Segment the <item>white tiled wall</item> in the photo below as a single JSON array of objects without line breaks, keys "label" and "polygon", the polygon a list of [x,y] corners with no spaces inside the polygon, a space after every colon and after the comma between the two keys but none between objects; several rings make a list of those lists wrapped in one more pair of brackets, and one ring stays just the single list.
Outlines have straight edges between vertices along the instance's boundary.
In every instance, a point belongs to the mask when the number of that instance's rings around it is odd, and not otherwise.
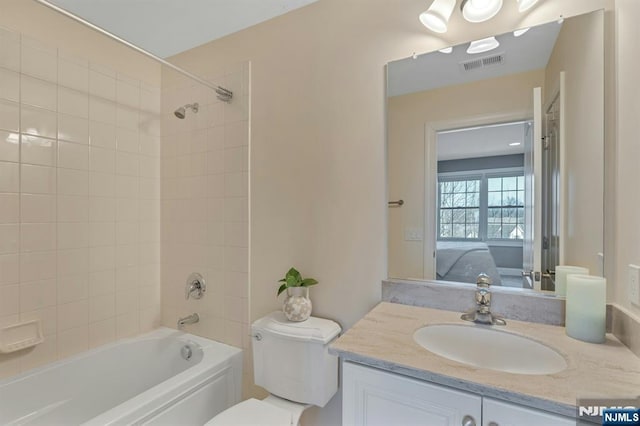
[{"label": "white tiled wall", "polygon": [[160,89],[129,78],[109,68],[82,60],[12,32],[0,30],[0,326],[35,318],[42,319],[46,342],[32,350],[0,357],[0,377],[4,377],[107,342],[153,328],[160,322]]},{"label": "white tiled wall", "polygon": [[[248,213],[249,133],[249,62],[230,67],[210,79],[234,91],[234,99],[229,105],[219,101],[212,90],[163,70],[162,125],[162,157],[161,162],[162,190],[162,310],[163,324],[175,328],[178,317],[197,312],[201,317],[200,323],[187,327],[187,331],[240,347],[249,348],[248,329],[248,244],[249,238]],[[200,272],[206,280],[207,290],[205,297],[200,300],[185,300],[185,282],[190,272]],[[198,114],[188,111],[185,120],[177,119],[172,112],[177,108],[198,101],[200,108]],[[246,380],[252,379],[252,371],[246,361],[244,371]],[[250,359],[245,351],[245,360]]]}]

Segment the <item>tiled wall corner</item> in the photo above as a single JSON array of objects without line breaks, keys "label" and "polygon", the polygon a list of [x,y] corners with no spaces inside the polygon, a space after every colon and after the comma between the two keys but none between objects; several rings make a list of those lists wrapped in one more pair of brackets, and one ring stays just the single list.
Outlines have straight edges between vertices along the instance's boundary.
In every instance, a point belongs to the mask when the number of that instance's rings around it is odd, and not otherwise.
[{"label": "tiled wall corner", "polygon": [[[226,87],[234,92],[234,99],[228,104],[217,99],[213,90],[190,80],[171,74],[171,70],[163,70],[161,175],[162,179],[161,213],[162,259],[162,325],[175,328],[178,317],[198,312],[201,322],[187,327],[187,331],[245,349],[249,348],[248,269],[249,219],[248,215],[249,137],[249,62],[228,67],[225,71],[211,77],[211,81]],[[207,282],[207,292],[201,300],[184,300],[186,278],[192,272],[200,272]],[[188,110],[185,119],[177,119],[173,113],[178,107],[196,102],[200,105],[198,114]],[[249,351],[245,351],[244,376],[250,375],[253,382]]]},{"label": "tiled wall corner", "polygon": [[160,90],[132,79],[104,66],[92,63],[16,33],[0,29],[0,326],[36,318],[41,319],[46,341],[35,348],[8,356],[0,354],[0,379],[123,337],[155,328],[160,322]]}]

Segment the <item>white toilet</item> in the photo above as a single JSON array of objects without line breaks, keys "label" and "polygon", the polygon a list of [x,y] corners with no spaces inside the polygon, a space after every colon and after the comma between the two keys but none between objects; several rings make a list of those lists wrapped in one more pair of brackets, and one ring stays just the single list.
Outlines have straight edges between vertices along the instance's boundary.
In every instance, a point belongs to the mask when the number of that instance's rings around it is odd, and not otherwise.
[{"label": "white toilet", "polygon": [[236,425],[284,426],[297,425],[304,410],[312,405],[324,407],[336,392],[338,387],[338,357],[328,354],[328,344],[340,334],[342,328],[334,321],[312,317],[302,322],[289,322],[281,311],[276,311],[252,323],[254,377],[255,383],[271,393],[265,400],[250,399],[242,402],[224,411],[209,421],[207,425],[227,426]]}]

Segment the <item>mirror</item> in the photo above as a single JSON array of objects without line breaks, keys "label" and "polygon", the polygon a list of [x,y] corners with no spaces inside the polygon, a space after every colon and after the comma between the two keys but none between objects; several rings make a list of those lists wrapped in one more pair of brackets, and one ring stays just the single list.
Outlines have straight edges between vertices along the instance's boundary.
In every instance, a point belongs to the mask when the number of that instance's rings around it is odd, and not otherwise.
[{"label": "mirror", "polygon": [[554,269],[558,265],[573,265],[587,267],[592,275],[603,275],[604,247],[604,12],[598,11],[494,37],[498,47],[480,53],[467,53],[472,42],[388,63],[387,113],[388,145],[388,261],[390,278],[455,281],[475,284],[477,275],[482,272],[491,276],[494,285],[528,289],[554,291]]}]

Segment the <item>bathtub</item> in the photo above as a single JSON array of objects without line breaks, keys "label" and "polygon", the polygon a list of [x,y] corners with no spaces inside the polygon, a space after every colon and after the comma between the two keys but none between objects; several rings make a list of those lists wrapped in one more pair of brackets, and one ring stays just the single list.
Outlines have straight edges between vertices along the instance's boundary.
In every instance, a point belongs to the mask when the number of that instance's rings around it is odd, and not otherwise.
[{"label": "bathtub", "polygon": [[241,401],[242,351],[231,346],[166,328],[160,328],[150,333],[100,347],[0,382],[0,425],[121,425],[126,424],[201,425],[220,412]]}]

